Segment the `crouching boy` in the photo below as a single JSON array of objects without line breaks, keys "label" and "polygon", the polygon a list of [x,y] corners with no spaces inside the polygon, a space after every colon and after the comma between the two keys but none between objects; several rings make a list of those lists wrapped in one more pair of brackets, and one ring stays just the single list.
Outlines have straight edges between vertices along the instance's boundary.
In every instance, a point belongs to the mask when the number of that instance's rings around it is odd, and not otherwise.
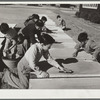
[{"label": "crouching boy", "polygon": [[59,25],[63,31],[66,31],[67,30],[66,25],[66,23],[64,19],[62,19],[60,15],[57,15],[57,20],[59,21]]},{"label": "crouching boy", "polygon": [[44,56],[44,57],[47,61],[49,63],[53,66],[54,66],[61,71],[66,72],[70,72],[68,73],[72,72],[71,70],[67,69],[66,69],[62,67],[50,56],[49,49],[50,49],[52,45],[55,41],[51,36],[47,34],[43,34],[41,39],[40,43],[36,43],[31,46],[27,51],[25,54],[25,55],[19,62],[17,67],[18,71],[19,80],[22,86],[21,88],[27,88],[25,89],[29,88],[29,75],[31,70],[33,70],[36,74],[37,77],[41,78],[45,77],[45,78],[49,77],[49,73],[43,71],[39,69],[39,68],[38,64],[41,57]]},{"label": "crouching boy", "polygon": [[5,52],[5,57],[14,59],[16,54],[16,50],[17,38],[17,33],[15,29],[8,27],[10,26],[6,23],[2,23],[0,26],[0,31],[5,35],[6,39],[6,41],[5,46],[3,51]]},{"label": "crouching boy", "polygon": [[76,50],[73,54],[74,57],[77,57],[78,53],[82,51],[86,51],[85,52],[90,54],[94,56],[91,57],[93,57],[93,61],[96,61],[97,59],[97,57],[100,52],[100,46],[93,40],[88,38],[88,34],[85,32],[83,32],[79,34],[78,39],[79,43],[77,44],[76,44],[75,48]]}]

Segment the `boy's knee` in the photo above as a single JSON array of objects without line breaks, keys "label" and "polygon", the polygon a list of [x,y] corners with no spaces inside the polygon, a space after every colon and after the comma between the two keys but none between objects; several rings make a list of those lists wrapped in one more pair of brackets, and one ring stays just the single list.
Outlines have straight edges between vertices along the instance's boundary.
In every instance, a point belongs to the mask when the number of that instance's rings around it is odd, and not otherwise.
[{"label": "boy's knee", "polygon": [[99,52],[96,57],[96,59],[100,64],[100,52]]}]

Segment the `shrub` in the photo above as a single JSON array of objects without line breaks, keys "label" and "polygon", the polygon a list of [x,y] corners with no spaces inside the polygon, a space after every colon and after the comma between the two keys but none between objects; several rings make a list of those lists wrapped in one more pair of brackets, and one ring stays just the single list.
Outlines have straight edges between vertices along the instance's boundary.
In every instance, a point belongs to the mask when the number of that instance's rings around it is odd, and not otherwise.
[{"label": "shrub", "polygon": [[100,24],[100,13],[99,12],[95,12],[85,11],[80,11],[82,12],[77,12],[74,14],[78,17],[86,19],[84,20],[89,20],[94,23]]},{"label": "shrub", "polygon": [[80,13],[80,17],[85,19],[86,20],[90,19],[88,18],[89,14],[88,12],[84,12],[84,11]]},{"label": "shrub", "polygon": [[77,17],[80,17],[80,12],[77,11],[75,14]]},{"label": "shrub", "polygon": [[90,21],[96,23],[100,24],[100,14],[97,12],[91,12],[90,16],[89,17]]}]

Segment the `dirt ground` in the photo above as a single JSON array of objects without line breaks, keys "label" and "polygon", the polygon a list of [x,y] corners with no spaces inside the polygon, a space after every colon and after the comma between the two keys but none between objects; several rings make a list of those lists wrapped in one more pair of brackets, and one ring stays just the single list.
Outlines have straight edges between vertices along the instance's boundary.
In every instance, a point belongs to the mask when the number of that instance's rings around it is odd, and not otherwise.
[{"label": "dirt ground", "polygon": [[99,24],[95,24],[85,20],[81,18],[77,18],[75,15],[76,11],[77,11],[76,9],[74,10],[66,8],[51,7],[45,6],[40,7],[36,6],[32,6],[20,5],[0,5],[0,22],[3,23],[1,22],[6,22],[12,24],[16,24],[23,23],[26,18],[34,13],[41,14],[46,14],[48,16],[57,23],[57,21],[56,17],[59,13],[66,22],[68,28],[71,28],[71,30],[65,33],[68,34],[70,36],[77,42],[77,37],[80,32],[86,31],[89,35],[89,37],[91,37],[97,41],[99,44],[100,40],[100,33],[99,35],[100,31]]}]

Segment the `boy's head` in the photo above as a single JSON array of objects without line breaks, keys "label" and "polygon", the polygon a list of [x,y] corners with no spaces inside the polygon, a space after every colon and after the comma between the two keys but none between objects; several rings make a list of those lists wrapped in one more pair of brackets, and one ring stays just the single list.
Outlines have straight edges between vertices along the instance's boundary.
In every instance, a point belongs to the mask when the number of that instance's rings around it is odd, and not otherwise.
[{"label": "boy's head", "polygon": [[0,27],[0,31],[4,34],[6,34],[6,33],[9,29],[9,25],[6,23],[1,23]]},{"label": "boy's head", "polygon": [[62,17],[59,15],[57,15],[57,19],[60,18]]},{"label": "boy's head", "polygon": [[42,16],[41,20],[42,20],[44,24],[47,20],[48,19],[44,16]]},{"label": "boy's head", "polygon": [[50,49],[53,43],[55,43],[55,39],[54,41],[53,37],[50,36],[50,35],[43,33],[41,37],[40,42],[41,44],[42,42],[44,51],[46,51]]},{"label": "boy's head", "polygon": [[78,39],[79,42],[86,42],[84,41],[88,40],[88,34],[85,32],[83,32],[79,34]]},{"label": "boy's head", "polygon": [[57,15],[58,22],[59,21],[63,20],[62,19],[60,15]]},{"label": "boy's head", "polygon": [[42,28],[44,25],[43,21],[39,20],[35,23],[36,30],[37,29],[38,30],[42,30]]},{"label": "boy's head", "polygon": [[32,17],[35,22],[39,20],[39,15],[37,14],[33,14]]},{"label": "boy's head", "polygon": [[19,44],[23,43],[24,39],[24,36],[21,34],[19,34],[17,40]]}]

